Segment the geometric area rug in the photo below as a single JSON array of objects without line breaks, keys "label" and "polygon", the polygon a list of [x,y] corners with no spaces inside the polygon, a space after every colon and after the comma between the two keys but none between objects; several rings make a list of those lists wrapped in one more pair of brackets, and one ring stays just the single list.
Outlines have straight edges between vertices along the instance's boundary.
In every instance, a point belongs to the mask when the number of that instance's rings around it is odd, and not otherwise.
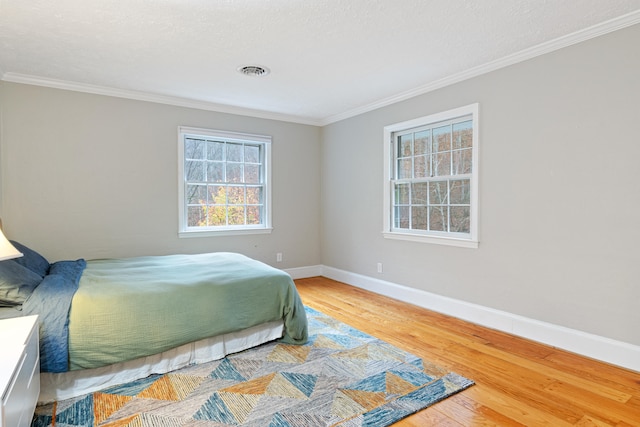
[{"label": "geometric area rug", "polygon": [[177,427],[181,426],[308,427],[330,426],[351,427],[380,427],[387,426],[473,385],[473,381],[443,369],[407,352],[355,329],[306,306],[309,329],[309,341],[303,346],[271,342],[215,361],[193,365],[163,375],[156,375],[75,398],[38,406],[31,427],[93,427]]}]

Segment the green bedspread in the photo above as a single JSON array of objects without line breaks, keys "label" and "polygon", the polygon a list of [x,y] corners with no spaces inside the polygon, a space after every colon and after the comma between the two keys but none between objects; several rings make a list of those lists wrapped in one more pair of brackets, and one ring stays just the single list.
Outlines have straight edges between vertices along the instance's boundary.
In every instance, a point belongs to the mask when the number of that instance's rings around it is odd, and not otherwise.
[{"label": "green bedspread", "polygon": [[88,261],[72,303],[69,319],[69,348],[70,370],[93,368],[158,353],[192,341],[239,330],[277,319],[284,319],[284,343],[303,344],[307,339],[307,323],[304,308],[292,279],[284,272],[239,254],[229,253],[213,253],[194,255],[177,255]]}]

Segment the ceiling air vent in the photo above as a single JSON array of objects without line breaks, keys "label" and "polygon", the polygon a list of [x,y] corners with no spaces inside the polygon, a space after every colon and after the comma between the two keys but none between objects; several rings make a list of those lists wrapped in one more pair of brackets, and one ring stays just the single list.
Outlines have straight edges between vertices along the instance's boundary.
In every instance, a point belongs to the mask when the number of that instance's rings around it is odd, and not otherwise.
[{"label": "ceiling air vent", "polygon": [[268,75],[270,71],[268,68],[256,65],[248,65],[246,66],[242,66],[237,69],[238,72],[245,75],[253,77],[264,76]]}]

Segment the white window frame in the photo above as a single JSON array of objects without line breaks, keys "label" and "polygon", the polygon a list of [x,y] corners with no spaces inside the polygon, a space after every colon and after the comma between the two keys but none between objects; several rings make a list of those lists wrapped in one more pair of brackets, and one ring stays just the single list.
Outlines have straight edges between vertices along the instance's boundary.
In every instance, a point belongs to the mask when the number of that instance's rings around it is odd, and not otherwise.
[{"label": "white window frame", "polygon": [[[479,103],[473,104],[395,124],[384,126],[384,155],[383,234],[384,238],[436,244],[472,248],[477,248],[479,244],[478,237],[478,211],[479,137]],[[423,126],[430,126],[442,122],[454,120],[466,116],[471,116],[473,140],[472,151],[472,170],[470,180],[470,233],[456,233],[400,229],[394,228],[393,199],[393,176],[395,169],[394,134]]]},{"label": "white window frame", "polygon": [[[271,233],[272,229],[271,176],[271,144],[272,140],[270,136],[190,127],[180,126],[178,130],[178,188],[179,224],[178,233],[179,237],[200,237]],[[242,142],[263,145],[263,173],[264,187],[263,200],[264,204],[263,215],[263,223],[254,225],[221,226],[203,227],[187,227],[187,210],[186,189],[187,182],[185,174],[185,140],[189,137],[215,138],[227,142]]]}]

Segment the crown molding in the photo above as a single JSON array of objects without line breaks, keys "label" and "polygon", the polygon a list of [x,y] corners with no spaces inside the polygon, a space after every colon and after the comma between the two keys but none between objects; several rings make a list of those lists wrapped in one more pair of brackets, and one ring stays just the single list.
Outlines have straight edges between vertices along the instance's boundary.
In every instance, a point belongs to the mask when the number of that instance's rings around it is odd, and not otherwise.
[{"label": "crown molding", "polygon": [[321,125],[320,121],[315,119],[260,110],[195,100],[185,98],[169,96],[137,91],[120,89],[48,78],[17,73],[9,72],[3,74],[0,80],[8,82],[32,85],[92,94],[123,98],[169,105],[245,116],[317,126]]},{"label": "crown molding", "polygon": [[441,79],[399,94],[341,113],[327,117],[321,120],[321,126],[330,124],[412,98],[453,84],[457,83],[524,61],[573,45],[640,23],[640,9],[622,16],[538,45],[526,49],[507,56]]},{"label": "crown molding", "polygon": [[630,13],[550,41],[532,47],[504,57],[395,95],[340,113],[322,118],[313,118],[279,113],[183,98],[136,91],[119,89],[9,72],[0,73],[0,80],[9,82],[27,84],[87,93],[151,102],[210,111],[316,126],[323,126],[362,114],[421,95],[457,83],[521,62],[603,35],[640,23],[640,9]]}]

